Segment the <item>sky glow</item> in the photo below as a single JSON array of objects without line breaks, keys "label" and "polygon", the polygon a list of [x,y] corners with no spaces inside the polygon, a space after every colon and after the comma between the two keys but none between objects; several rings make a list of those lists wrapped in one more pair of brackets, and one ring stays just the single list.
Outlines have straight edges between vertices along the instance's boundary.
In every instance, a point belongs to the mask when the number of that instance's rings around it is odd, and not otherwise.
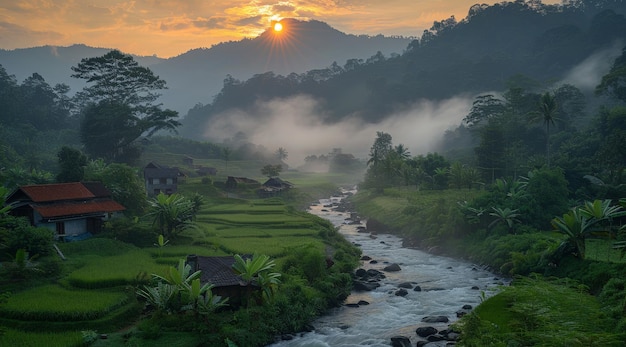
[{"label": "sky glow", "polygon": [[[296,0],[277,1],[257,0],[225,0],[217,1],[195,0],[93,0],[89,1],[67,0],[0,0],[0,49],[11,49],[50,45],[67,46],[80,43],[96,47],[119,49],[127,53],[142,55],[155,55],[165,58],[182,54],[191,49],[211,46],[219,43],[256,37],[281,18],[312,19],[325,22],[336,29],[349,34],[419,37],[425,29],[429,29],[435,20],[439,21],[454,15],[457,20],[463,19],[471,6],[478,2],[474,0]],[[545,4],[561,3],[557,0],[544,0]],[[492,4],[499,1],[484,1],[480,3]]]}]

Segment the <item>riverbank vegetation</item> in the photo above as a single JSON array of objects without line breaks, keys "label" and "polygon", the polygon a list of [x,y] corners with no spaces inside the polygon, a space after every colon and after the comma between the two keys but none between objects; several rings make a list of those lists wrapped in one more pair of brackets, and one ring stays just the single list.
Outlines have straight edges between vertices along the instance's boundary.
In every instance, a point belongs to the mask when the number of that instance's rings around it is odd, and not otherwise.
[{"label": "riverbank vegetation", "polygon": [[[390,134],[379,131],[370,150],[367,173],[358,193],[352,200],[360,214],[379,230],[393,231],[403,237],[406,245],[435,253],[464,258],[514,279],[511,285],[487,300],[470,315],[460,320],[456,327],[463,331],[461,344],[471,346],[549,346],[558,345],[621,346],[626,339],[626,289],[624,282],[626,271],[626,183],[624,176],[626,161],[619,149],[625,145],[626,113],[622,103],[626,101],[622,88],[626,55],[624,50],[595,92],[611,101],[590,115],[585,114],[584,95],[573,86],[565,85],[546,91],[513,85],[501,98],[491,95],[478,96],[461,127],[447,134],[450,140],[447,154],[433,153],[413,157],[402,144],[394,145]],[[473,145],[466,148],[454,147],[454,142]]]}]

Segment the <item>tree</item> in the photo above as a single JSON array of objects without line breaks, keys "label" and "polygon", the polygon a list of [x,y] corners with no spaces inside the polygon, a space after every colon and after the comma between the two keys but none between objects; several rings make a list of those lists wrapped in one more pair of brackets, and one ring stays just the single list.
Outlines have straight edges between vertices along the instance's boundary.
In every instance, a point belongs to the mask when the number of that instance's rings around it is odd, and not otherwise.
[{"label": "tree", "polygon": [[374,143],[370,149],[369,158],[367,162],[367,165],[377,166],[380,163],[387,157],[388,153],[392,151],[392,138],[390,134],[378,131],[377,136]]},{"label": "tree", "polygon": [[[271,260],[269,256],[265,255],[254,254],[252,258],[244,258],[238,254],[234,254],[235,262],[232,267],[236,273],[240,275],[244,283],[244,285],[251,289],[250,285],[256,285],[260,287],[263,292],[263,297],[267,300],[271,299],[275,285],[279,284],[281,274],[276,272],[270,272],[275,266],[274,260]],[[248,299],[248,305],[251,303]]]},{"label": "tree", "polygon": [[85,180],[102,182],[111,193],[113,199],[123,205],[126,209],[125,214],[130,215],[142,215],[147,205],[145,187],[144,182],[140,179],[136,169],[125,164],[107,164],[102,160],[93,160],[88,162],[85,171]]},{"label": "tree", "polygon": [[531,121],[541,120],[546,127],[546,162],[548,167],[550,167],[550,126],[555,125],[555,121],[557,118],[558,105],[554,96],[551,93],[547,92],[541,96],[538,108],[538,111],[530,113]]},{"label": "tree", "polygon": [[278,164],[277,165],[267,164],[261,168],[261,174],[268,177],[275,177],[279,176],[280,172],[282,172],[282,165]]},{"label": "tree", "polygon": [[611,96],[619,100],[626,102],[626,47],[624,47],[621,55],[617,58],[608,74],[602,77],[601,83],[597,86],[595,92],[599,95],[606,95]]},{"label": "tree", "polygon": [[80,151],[64,145],[57,154],[60,170],[56,177],[57,182],[78,182],[83,180],[85,172],[85,167],[87,163],[87,157]]},{"label": "tree", "polygon": [[153,225],[158,226],[159,232],[163,235],[170,237],[174,236],[179,233],[194,226],[193,219],[195,215],[194,210],[194,202],[178,194],[166,195],[161,193],[149,201],[151,209],[146,216],[153,219]]},{"label": "tree", "polygon": [[282,147],[280,147],[276,150],[275,154],[277,158],[281,163],[283,161],[288,157],[288,153],[286,149]]},{"label": "tree", "polygon": [[85,58],[76,66],[72,67],[72,77],[84,79],[88,84],[77,97],[83,104],[83,119],[81,123],[81,139],[88,153],[95,158],[102,158],[108,161],[119,161],[132,162],[139,157],[136,141],[140,136],[151,136],[158,131],[165,130],[173,131],[181,124],[174,119],[178,116],[177,112],[168,109],[162,110],[160,104],[154,104],[160,95],[156,91],[165,88],[166,82],[153,74],[150,69],[142,67],[129,55],[113,50],[101,57]]},{"label": "tree", "polygon": [[496,218],[489,224],[488,228],[491,228],[498,224],[505,223],[508,227],[509,234],[514,230],[514,223],[520,223],[520,219],[516,218],[520,216],[517,209],[504,208],[492,207],[493,212],[488,214]]}]

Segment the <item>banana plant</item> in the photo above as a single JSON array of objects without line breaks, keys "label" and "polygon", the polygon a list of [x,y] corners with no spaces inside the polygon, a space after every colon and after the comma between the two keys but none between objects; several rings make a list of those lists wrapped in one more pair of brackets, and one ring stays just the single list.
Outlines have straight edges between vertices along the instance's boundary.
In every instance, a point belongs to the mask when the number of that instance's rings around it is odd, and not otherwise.
[{"label": "banana plant", "polygon": [[153,277],[157,280],[163,281],[166,283],[173,285],[182,290],[186,290],[187,288],[191,286],[192,281],[199,278],[201,274],[199,270],[192,273],[191,265],[185,263],[184,259],[180,259],[177,267],[170,266],[165,276],[161,276],[153,273]]},{"label": "banana plant", "polygon": [[577,249],[578,255],[581,259],[585,259],[585,251],[586,249],[585,244],[586,238],[591,231],[593,225],[598,221],[588,218],[588,216],[581,212],[579,208],[574,208],[562,216],[564,217],[557,217],[552,220],[551,223],[556,230],[566,235],[566,239],[563,243],[568,243],[572,245]]}]

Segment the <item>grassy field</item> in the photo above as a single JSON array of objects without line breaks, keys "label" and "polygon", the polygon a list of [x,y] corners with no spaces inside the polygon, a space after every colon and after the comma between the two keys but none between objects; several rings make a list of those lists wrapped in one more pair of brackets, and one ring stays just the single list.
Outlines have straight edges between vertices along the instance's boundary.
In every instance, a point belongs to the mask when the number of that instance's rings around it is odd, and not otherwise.
[{"label": "grassy field", "polygon": [[[0,346],[80,346],[82,342],[81,330],[92,330],[102,333],[113,333],[111,321],[116,320],[122,324],[131,324],[138,317],[130,312],[120,312],[120,307],[135,302],[134,288],[150,279],[151,273],[164,274],[167,266],[173,265],[189,254],[205,255],[249,254],[258,253],[268,255],[276,259],[277,264],[282,264],[284,256],[291,250],[303,247],[324,253],[326,245],[319,235],[320,227],[317,220],[286,205],[279,199],[252,200],[228,199],[202,184],[199,178],[194,178],[183,185],[181,191],[189,193],[206,191],[205,203],[197,216],[197,228],[187,230],[161,248],[153,247],[141,248],[106,237],[95,237],[84,241],[57,244],[67,259],[61,263],[63,269],[61,277],[45,285],[27,286],[11,293],[6,303],[0,304],[1,328],[5,333],[0,335]],[[334,184],[325,179],[308,180],[306,175],[298,175],[295,180],[313,191],[317,185],[322,185],[321,190],[336,190]],[[151,342],[155,346],[176,346],[181,339],[175,335],[164,335],[162,340]],[[229,163],[229,170],[241,169],[252,170],[252,163]],[[29,331],[35,322],[41,328],[36,332]],[[149,345],[136,340],[134,346]],[[65,323],[48,325],[47,321]],[[217,164],[206,161],[205,165]]]}]

